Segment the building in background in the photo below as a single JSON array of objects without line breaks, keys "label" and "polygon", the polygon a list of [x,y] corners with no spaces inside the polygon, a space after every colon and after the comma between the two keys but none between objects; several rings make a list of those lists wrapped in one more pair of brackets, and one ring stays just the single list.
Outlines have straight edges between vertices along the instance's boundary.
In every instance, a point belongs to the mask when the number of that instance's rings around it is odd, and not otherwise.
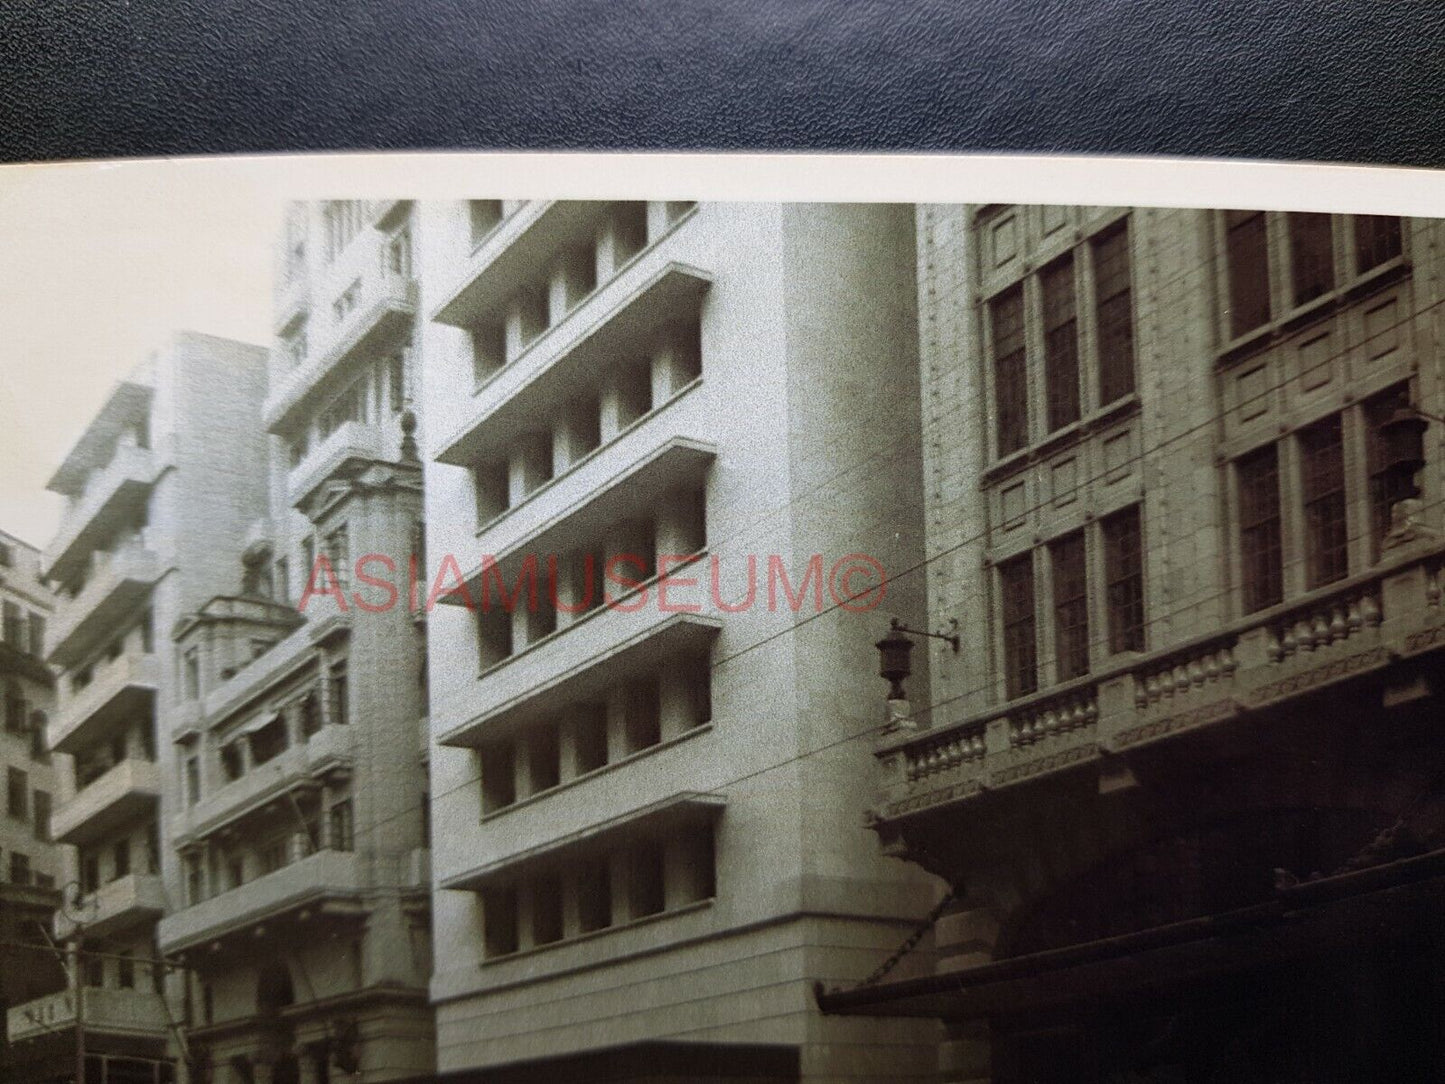
[{"label": "building in background", "polygon": [[892,613],[911,614],[918,576],[892,582],[878,612],[863,590],[922,556],[913,217],[911,207],[478,200],[422,204],[420,215],[429,584],[448,589],[429,617],[437,964],[431,987],[444,1080],[932,1079],[936,1023],[824,1019],[811,1009],[810,984],[818,975],[858,981],[904,938],[937,892],[924,873],[878,854],[855,797],[871,778],[857,741],[875,726],[872,676],[857,665]]},{"label": "building in background", "polygon": [[64,758],[52,756],[46,744],[46,728],[55,703],[55,678],[44,662],[45,629],[53,613],[54,595],[40,577],[39,551],[15,537],[0,531],[0,607],[4,608],[0,637],[0,774],[4,774],[5,807],[0,816],[0,1005],[8,1009],[4,1046],[0,1050],[0,1075],[22,1081],[34,1066],[44,1065],[52,1043],[37,1040],[41,1032],[21,1006],[33,1006],[65,987],[64,970],[49,934],[62,887],[69,876],[64,848],[55,842],[52,829],[55,804],[64,798]]},{"label": "building in background", "polygon": [[428,1076],[435,1056],[426,982],[431,970],[426,802],[424,628],[407,602],[366,594],[358,604],[357,561],[372,553],[405,567],[420,538],[421,476],[408,404],[416,286],[410,268],[410,204],[329,201],[291,207],[278,253],[275,345],[268,364],[247,351],[244,402],[214,417],[235,428],[236,446],[196,449],[236,476],[211,478],[194,539],[212,554],[193,594],[162,625],[168,687],[162,718],[175,769],[166,772],[169,913],[158,929],[161,950],[182,964],[188,981],[186,1048],[194,1072],[222,1081],[384,1081]]},{"label": "building in background", "polygon": [[951,1083],[1132,1079],[1404,1080],[1437,1076],[1443,1053],[1432,1013],[1442,994],[1439,906],[1445,827],[1445,750],[1440,721],[1442,436],[1441,413],[1442,224],[1368,215],[998,206],[923,206],[918,215],[921,348],[931,621],[960,621],[965,650],[932,649],[929,680],[912,682],[914,720],[897,726],[878,748],[882,795],[872,813],[885,844],[948,881],[958,896],[937,924],[938,975],[822,996],[826,1013],[945,1020],[940,1070]]}]

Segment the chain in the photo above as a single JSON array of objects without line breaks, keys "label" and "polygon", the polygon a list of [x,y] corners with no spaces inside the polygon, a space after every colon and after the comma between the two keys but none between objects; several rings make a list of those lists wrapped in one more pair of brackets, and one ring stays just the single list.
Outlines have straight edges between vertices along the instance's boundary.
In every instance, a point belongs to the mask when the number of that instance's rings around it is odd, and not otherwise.
[{"label": "chain", "polygon": [[953,888],[949,888],[935,906],[901,945],[881,964],[854,988],[859,989],[873,986],[887,975],[910,953],[918,946],[924,936],[934,925],[944,910],[955,898],[956,892]]}]

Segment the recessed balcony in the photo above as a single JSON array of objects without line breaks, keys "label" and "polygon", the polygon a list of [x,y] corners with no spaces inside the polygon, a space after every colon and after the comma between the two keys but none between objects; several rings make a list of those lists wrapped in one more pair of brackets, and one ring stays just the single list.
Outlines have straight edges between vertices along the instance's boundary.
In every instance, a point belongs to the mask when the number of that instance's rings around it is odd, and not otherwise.
[{"label": "recessed balcony", "polygon": [[132,521],[144,504],[156,476],[156,464],[151,451],[135,446],[119,446],[108,464],[87,477],[83,495],[73,502],[65,514],[55,537],[42,554],[41,565],[43,575],[61,581],[68,579],[81,565],[89,551],[115,531],[117,527]]},{"label": "recessed balcony", "polygon": [[[329,773],[349,771],[352,763],[354,736],[351,726],[331,725],[318,730],[306,742],[291,746],[266,763],[254,766],[238,779],[223,783],[215,792],[172,818],[172,836],[179,841],[192,841],[206,836],[276,802],[285,800],[288,793],[298,788],[318,785]],[[262,716],[257,723],[271,722],[271,716]]]},{"label": "recessed balcony", "polygon": [[538,269],[547,265],[561,251],[602,220],[609,206],[605,201],[531,201],[504,219],[468,257],[457,281],[431,316],[434,321],[466,328],[500,307],[518,290],[532,281]]},{"label": "recessed balcony", "polygon": [[360,895],[365,886],[360,858],[354,852],[323,850],[163,918],[156,929],[162,952],[170,953],[189,949],[245,931],[259,924],[301,919],[302,914],[317,917],[364,914],[364,908]]},{"label": "recessed balcony", "polygon": [[367,269],[357,281],[359,291],[349,311],[331,324],[329,331],[309,327],[312,352],[305,362],[288,374],[270,391],[263,405],[263,420],[269,432],[284,434],[295,428],[309,406],[335,388],[352,362],[402,344],[416,312],[417,282],[411,277]]},{"label": "recessed balcony", "polygon": [[704,271],[673,261],[662,265],[643,259],[606,284],[581,307],[534,342],[525,352],[496,372],[479,394],[480,410],[462,428],[441,442],[434,454],[439,462],[466,467],[485,457],[503,455],[542,418],[548,417],[618,359],[644,353],[667,326],[697,313],[712,278]]},{"label": "recessed balcony", "polygon": [[118,763],[82,789],[72,798],[57,808],[53,817],[52,832],[59,843],[85,845],[154,808],[161,794],[160,769],[154,762],[128,758]]},{"label": "recessed balcony", "polygon": [[59,710],[49,723],[47,742],[52,750],[70,755],[102,736],[117,722],[151,716],[160,679],[160,664],[155,654],[126,653],[111,661],[96,664],[90,683],[78,691],[70,691],[64,682]]},{"label": "recessed balcony", "polygon": [[[469,716],[437,733],[440,745],[476,747],[492,734],[553,713],[570,704],[599,696],[621,683],[655,673],[660,660],[673,656],[703,656],[722,627],[717,618],[697,614],[664,612],[651,603],[631,613],[603,607],[585,618],[588,629],[568,629],[496,665],[470,690],[466,700]],[[679,568],[678,576],[696,574]]]},{"label": "recessed balcony", "polygon": [[363,464],[384,458],[382,434],[379,426],[352,421],[344,423],[313,449],[289,475],[289,495],[293,507],[300,507],[321,486],[330,479],[340,475],[357,464]]},{"label": "recessed balcony", "polygon": [[[84,927],[85,935],[94,938],[110,937],[136,926],[153,922],[167,911],[165,888],[160,874],[133,874],[117,879],[86,895],[75,914]],[[75,934],[77,922],[62,909],[56,913],[55,932],[58,940],[65,941]]]},{"label": "recessed balcony", "polygon": [[80,662],[107,637],[113,635],[118,622],[141,608],[162,573],[162,559],[140,539],[112,554],[95,553],[92,575],[79,595],[61,604],[54,620],[49,662],[67,668]]},{"label": "recessed balcony", "polygon": [[[97,987],[84,990],[84,1024],[87,1031],[109,1035],[162,1040],[166,1038],[171,1020],[162,996],[149,989],[118,989]],[[7,1013],[8,1038],[12,1043],[66,1029],[73,1030],[75,1021],[75,997],[73,991],[67,989],[10,1008]]]}]

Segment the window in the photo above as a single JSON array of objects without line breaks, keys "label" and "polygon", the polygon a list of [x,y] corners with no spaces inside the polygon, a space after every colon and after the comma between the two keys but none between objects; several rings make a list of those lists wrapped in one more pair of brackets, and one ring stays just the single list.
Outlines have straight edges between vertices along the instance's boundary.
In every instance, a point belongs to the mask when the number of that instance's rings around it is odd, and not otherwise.
[{"label": "window", "polygon": [[47,742],[48,715],[43,711],[37,710],[30,713],[30,754],[32,759],[41,764],[48,764],[50,760],[50,753]]},{"label": "window", "polygon": [[7,771],[7,812],[10,817],[21,820],[27,819],[28,813],[28,777],[24,771],[11,767]]},{"label": "window", "polygon": [[113,872],[111,880],[117,880],[129,876],[131,872],[131,866],[130,843],[128,839],[123,839],[118,841],[113,845],[112,852]]},{"label": "window", "polygon": [[482,799],[482,812],[486,814],[513,804],[516,800],[514,752],[511,743],[500,743],[484,748],[481,753]]},{"label": "window", "polygon": [[610,871],[608,861],[604,858],[585,863],[580,870],[577,879],[579,929],[585,933],[610,927],[612,923],[612,896]]},{"label": "window", "polygon": [[1135,506],[1103,519],[1101,527],[1103,541],[1110,652],[1144,651],[1144,616],[1141,519],[1139,507]]},{"label": "window", "polygon": [[1133,392],[1135,388],[1132,319],[1132,298],[1128,227],[1126,222],[1103,234],[1093,242],[1097,328],[1098,333],[1100,405],[1105,405]]},{"label": "window", "polygon": [[330,670],[331,722],[336,725],[345,725],[349,720],[349,686],[346,660],[342,660],[334,664]]},{"label": "window", "polygon": [[139,625],[140,629],[141,645],[143,653],[150,654],[154,652],[154,615],[152,610],[148,608],[143,614]]},{"label": "window", "polygon": [[400,413],[403,409],[406,399],[406,378],[405,357],[398,353],[387,360],[386,367],[388,393],[390,409],[394,413]]},{"label": "window", "polygon": [[99,857],[97,853],[83,850],[80,861],[81,873],[81,892],[87,895],[97,890],[100,886],[100,872]]},{"label": "window", "polygon": [[239,740],[226,743],[220,748],[219,757],[223,778],[229,782],[241,778],[244,770],[244,763],[241,745]]},{"label": "window", "polygon": [[1077,532],[1053,543],[1050,547],[1055,623],[1055,652],[1059,680],[1067,680],[1089,673],[1089,641],[1085,539],[1082,532]]},{"label": "window", "polygon": [[1340,416],[1336,415],[1302,432],[1300,436],[1306,545],[1307,587],[1315,588],[1343,578],[1348,574],[1348,557],[1342,428]]},{"label": "window", "polygon": [[250,733],[249,739],[252,763],[257,766],[265,764],[274,759],[288,748],[288,737],[283,716],[278,713],[266,723]]},{"label": "window", "polygon": [[186,758],[184,765],[186,802],[188,806],[195,806],[200,800],[200,777],[198,756],[192,754]]},{"label": "window", "polygon": [[561,940],[564,932],[563,921],[563,889],[561,878],[554,873],[538,877],[532,884],[532,942],[537,945],[551,944]]},{"label": "window", "polygon": [[123,989],[133,989],[135,985],[135,963],[130,949],[121,949],[118,954],[118,986]]},{"label": "window", "polygon": [[410,279],[412,257],[411,240],[409,230],[404,229],[398,232],[387,241],[384,258],[386,271],[391,276],[404,279]]},{"label": "window", "polygon": [[22,618],[22,611],[18,604],[8,600],[3,603],[3,636],[6,643],[21,651],[25,651],[25,630]]},{"label": "window", "polygon": [[1409,386],[1402,384],[1389,389],[1367,400],[1364,406],[1366,433],[1366,453],[1373,556],[1378,557],[1380,543],[1390,530],[1393,505],[1409,496],[1408,485],[1403,479],[1389,471],[1383,445],[1379,435],[1381,426],[1390,419],[1396,410],[1410,405]]},{"label": "window", "polygon": [[281,343],[281,352],[290,368],[297,368],[305,363],[308,351],[308,340],[304,324],[291,333],[283,337]]},{"label": "window", "polygon": [[624,731],[628,753],[636,752],[659,743],[661,739],[659,687],[655,680],[629,682],[624,691]]},{"label": "window", "polygon": [[628,202],[618,204],[614,211],[614,265],[620,268],[640,253],[647,243],[647,206],[645,202]]},{"label": "window", "polygon": [[1048,427],[1051,432],[1078,420],[1080,413],[1077,313],[1073,259],[1071,255],[1044,270],[1041,276],[1043,308]]},{"label": "window", "polygon": [[540,725],[529,737],[529,763],[531,792],[535,794],[557,786],[560,782],[560,748],[557,728],[552,725]]},{"label": "window", "polygon": [[150,875],[158,875],[160,871],[160,852],[161,852],[159,823],[153,820],[147,827],[145,838],[145,872]]},{"label": "window", "polygon": [[328,812],[329,849],[340,851],[351,851],[354,846],[354,814],[351,799],[344,799],[333,802]]},{"label": "window", "polygon": [[1402,234],[1401,221],[1398,217],[1384,216],[1356,215],[1354,219],[1354,230],[1356,269],[1361,274],[1402,255]]},{"label": "window", "polygon": [[308,738],[322,728],[323,722],[319,699],[314,692],[306,694],[300,703],[301,723],[301,730],[304,737]]},{"label": "window", "polygon": [[191,647],[183,653],[183,678],[185,695],[188,700],[199,699],[201,691],[199,653],[198,647]]},{"label": "window", "polygon": [[998,566],[1002,605],[1003,645],[1006,694],[1009,699],[1035,692],[1037,685],[1036,648],[1032,554],[1026,554]]},{"label": "window", "polygon": [[350,565],[348,528],[342,524],[327,534],[324,544],[325,552],[331,564],[338,585],[345,591],[349,583],[348,570]]},{"label": "window", "polygon": [[326,235],[326,255],[328,262],[335,259],[350,242],[362,229],[365,223],[365,208],[362,200],[334,200],[324,203],[323,218]]},{"label": "window", "polygon": [[31,877],[30,860],[27,854],[12,850],[10,856],[10,882],[19,885],[27,885],[31,883]]},{"label": "window", "polygon": [[0,542],[0,567],[13,567],[13,546],[7,542]]},{"label": "window", "polygon": [[474,246],[482,241],[503,219],[503,206],[501,200],[467,200],[471,241]]},{"label": "window", "polygon": [[608,761],[606,706],[599,704],[581,706],[574,709],[573,736],[577,773],[582,774],[596,770],[606,765]]},{"label": "window", "polygon": [[649,841],[635,844],[628,855],[629,882],[628,887],[628,897],[631,917],[635,919],[659,913],[665,909],[664,867],[662,847],[656,843]]},{"label": "window", "polygon": [[47,843],[51,842],[51,819],[52,803],[51,796],[48,792],[37,789],[32,793],[32,806],[33,812],[32,825],[34,838],[41,842]]},{"label": "window", "polygon": [[186,881],[186,898],[188,906],[195,906],[204,901],[204,873],[200,855],[192,853],[185,856]]},{"label": "window", "polygon": [[1225,214],[1229,304],[1230,308],[1230,334],[1236,338],[1268,322],[1271,313],[1267,231],[1265,213],[1260,211],[1229,211]]},{"label": "window", "polygon": [[5,730],[10,733],[21,734],[25,732],[28,708],[20,684],[12,679],[6,683],[4,706],[5,722]]},{"label": "window", "polygon": [[1289,213],[1287,217],[1290,252],[1291,282],[1294,306],[1303,305],[1333,290],[1335,285],[1332,218],[1329,214],[1311,213]]},{"label": "window", "polygon": [[516,952],[518,947],[518,921],[516,891],[514,886],[490,888],[482,893],[485,957],[496,957]]},{"label": "window", "polygon": [[284,557],[280,557],[275,560],[273,581],[276,588],[278,601],[288,602],[292,599],[289,571],[289,560]]},{"label": "window", "polygon": [[283,836],[274,838],[260,844],[257,849],[257,855],[259,868],[262,875],[268,874],[279,870],[287,865],[288,845],[288,838]]},{"label": "window", "polygon": [[1014,286],[991,302],[990,310],[994,367],[998,456],[1005,456],[1024,447],[1028,442],[1027,389],[1026,357],[1023,318],[1023,286]]},{"label": "window", "polygon": [[1252,612],[1277,603],[1283,598],[1280,503],[1277,450],[1272,444],[1238,461],[1237,471],[1243,600],[1245,612]]},{"label": "window", "polygon": [[45,616],[33,611],[28,614],[29,628],[30,652],[38,656],[43,656],[44,652],[45,632]]},{"label": "window", "polygon": [[83,976],[85,986],[92,988],[102,988],[104,983],[104,976],[103,957],[91,955],[84,958]]}]

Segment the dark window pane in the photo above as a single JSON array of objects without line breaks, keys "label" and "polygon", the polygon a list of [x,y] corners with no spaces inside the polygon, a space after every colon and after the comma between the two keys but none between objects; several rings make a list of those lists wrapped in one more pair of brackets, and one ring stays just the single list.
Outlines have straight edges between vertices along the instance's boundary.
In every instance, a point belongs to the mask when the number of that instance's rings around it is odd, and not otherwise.
[{"label": "dark window pane", "polygon": [[1228,273],[1231,335],[1238,337],[1266,323],[1270,317],[1270,299],[1266,221],[1264,212],[1226,211]]},{"label": "dark window pane", "polygon": [[1141,511],[1135,506],[1106,518],[1102,523],[1110,648],[1111,653],[1144,650],[1144,616]]},{"label": "dark window pane", "polygon": [[1372,552],[1378,558],[1380,542],[1389,531],[1391,522],[1391,510],[1397,502],[1410,496],[1408,482],[1389,471],[1379,434],[1380,427],[1401,407],[1410,406],[1409,386],[1401,383],[1365,401],[1365,418],[1367,430],[1367,445],[1366,452],[1371,512]]},{"label": "dark window pane", "polygon": [[1342,431],[1340,416],[1335,416],[1303,432],[1301,436],[1308,586],[1313,588],[1344,578],[1348,572]]},{"label": "dark window pane", "polygon": [[1028,438],[1026,357],[1023,321],[1023,296],[1021,286],[1015,286],[993,301],[990,307],[995,376],[996,415],[998,430],[998,455],[1006,455],[1025,446]]},{"label": "dark window pane", "polygon": [[1282,567],[1279,484],[1276,447],[1271,445],[1239,461],[1237,468],[1242,575],[1245,612],[1252,612],[1279,602],[1282,598]]},{"label": "dark window pane", "polygon": [[1055,625],[1056,655],[1060,680],[1067,680],[1089,672],[1089,644],[1085,539],[1082,533],[1076,533],[1051,544],[1051,555]]},{"label": "dark window pane", "polygon": [[1002,604],[1006,693],[1011,698],[1031,693],[1037,689],[1036,641],[1032,555],[1027,554],[998,566]]},{"label": "dark window pane", "polygon": [[1133,392],[1135,388],[1132,323],[1132,300],[1128,229],[1127,221],[1094,242],[1095,287],[1099,358],[1100,404],[1104,405]]},{"label": "dark window pane", "polygon": [[1054,264],[1041,274],[1045,341],[1045,381],[1048,403],[1048,427],[1051,432],[1077,420],[1080,414],[1078,346],[1074,269],[1072,256]]},{"label": "dark window pane", "polygon": [[1290,243],[1291,273],[1294,305],[1302,305],[1331,291],[1335,284],[1333,257],[1333,237],[1331,216],[1327,214],[1309,213],[1290,213],[1288,217]]},{"label": "dark window pane", "polygon": [[1357,271],[1362,273],[1400,256],[1402,252],[1402,239],[1401,220],[1397,217],[1360,215],[1354,217],[1354,225]]}]

